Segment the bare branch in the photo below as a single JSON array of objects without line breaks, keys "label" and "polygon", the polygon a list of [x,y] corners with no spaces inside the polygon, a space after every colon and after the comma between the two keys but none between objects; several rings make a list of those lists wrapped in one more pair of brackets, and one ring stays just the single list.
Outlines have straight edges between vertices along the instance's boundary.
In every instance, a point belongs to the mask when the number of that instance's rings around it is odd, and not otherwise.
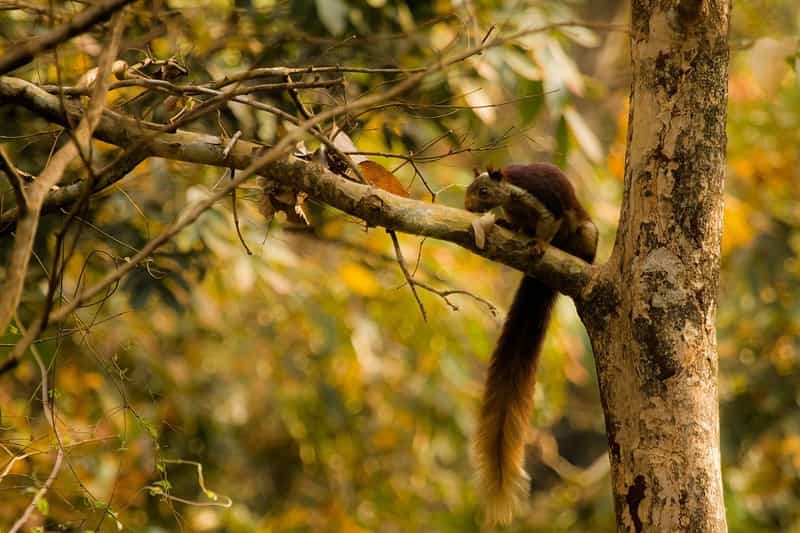
[{"label": "bare branch", "polygon": [[[206,85],[176,84],[166,80],[136,77],[114,82],[109,86],[109,91],[129,87],[138,87],[166,92],[171,94],[182,95],[213,94],[220,94],[217,90],[211,88]],[[328,80],[321,80],[312,82],[272,83],[253,85],[245,85],[238,87],[234,90],[225,92],[225,94],[239,96],[259,92],[263,92],[284,89],[291,89],[325,88],[343,85],[343,78]],[[41,88],[49,93],[76,96],[85,95],[91,93],[91,87],[74,86],[42,85]]]},{"label": "bare branch", "polygon": [[442,290],[437,289],[426,283],[416,280],[413,275],[406,267],[398,239],[395,232],[391,230],[387,230],[392,239],[397,261],[421,311],[423,320],[427,322],[427,315],[425,309],[416,289],[418,287],[438,296],[454,311],[460,310],[448,297],[456,294],[468,296],[486,305],[492,315],[496,316],[496,309],[493,304],[478,296],[468,291],[456,289]]},{"label": "bare branch", "polygon": [[416,282],[406,267],[405,263],[397,236],[395,231],[387,230],[387,232],[390,236],[394,247],[397,261],[405,278],[420,309],[424,321],[427,322],[427,314],[423,304],[416,290]]},{"label": "bare branch", "polygon": [[[461,52],[401,81],[388,90],[345,103],[325,111],[301,123],[270,149],[243,141],[237,142],[225,158],[226,144],[218,137],[187,132],[160,133],[161,126],[133,120],[108,111],[101,117],[96,132],[97,137],[120,146],[140,145],[152,155],[198,163],[243,169],[239,175],[209,197],[188,207],[164,232],[150,241],[126,263],[111,271],[92,287],[80,290],[73,300],[50,313],[48,321],[60,321],[124,276],[238,185],[256,174],[306,193],[311,197],[365,220],[370,225],[451,241],[484,256],[522,270],[566,294],[577,297],[593,276],[592,266],[559,250],[531,241],[525,241],[500,228],[490,231],[484,251],[477,251],[470,225],[475,216],[462,210],[433,205],[393,195],[383,190],[352,182],[315,164],[287,156],[288,152],[298,140],[322,123],[342,114],[362,111],[396,97],[414,88],[429,75],[476,54],[487,48],[539,29],[522,32],[503,39],[499,38]],[[36,112],[57,122],[66,121],[62,108],[52,105],[54,97],[26,82],[11,78],[0,78],[0,101],[13,100]],[[47,321],[42,318],[34,323],[3,364],[12,364],[35,338],[34,332]]]},{"label": "bare branch", "polygon": [[[256,163],[260,175],[306,192],[313,198],[364,220],[371,226],[382,226],[408,233],[428,236],[454,242],[486,257],[529,273],[546,281],[565,294],[577,296],[590,277],[591,266],[554,248],[547,247],[542,262],[531,261],[542,252],[530,243],[500,228],[495,228],[489,233],[486,250],[479,251],[474,245],[470,224],[474,216],[464,211],[402,198],[378,189],[354,183],[309,162],[290,158],[264,166],[256,156],[264,151],[264,146],[239,139],[225,158],[224,153],[228,143],[218,137],[179,130],[174,133],[158,133],[146,140],[146,150],[153,156],[229,168],[246,169]],[[15,78],[3,77],[0,81],[0,99],[13,100],[39,114],[60,123],[67,121],[57,108],[57,98],[27,82]],[[121,147],[137,142],[158,127],[106,112],[96,130],[96,137]],[[240,173],[232,183],[240,184],[245,175]],[[68,109],[69,115],[80,113],[75,109]]]},{"label": "bare branch", "polygon": [[25,525],[36,507],[36,505],[41,498],[43,498],[55,480],[61,468],[64,452],[63,448],[59,447],[57,453],[56,460],[50,473],[46,481],[36,494],[29,505],[28,505],[23,514],[13,525],[9,531],[9,533],[16,533]]},{"label": "bare branch", "polygon": [[[38,450],[28,451],[23,453],[15,454],[8,448],[6,446],[2,446],[3,450],[11,456],[7,463],[3,466],[3,470],[0,473],[0,484],[11,471],[15,464],[28,458],[29,457],[39,455],[46,453],[46,450]],[[86,439],[63,446],[64,451],[65,450],[73,449],[88,444],[109,441],[116,439],[116,436],[106,436]]]},{"label": "bare branch", "polygon": [[[246,243],[240,228],[237,205],[236,187],[231,190],[231,207],[235,229],[240,242],[242,245],[247,255],[254,255]],[[231,168],[229,170],[231,180],[235,179],[235,169]]]},{"label": "bare branch", "polygon": [[[118,15],[110,42],[101,55],[98,68],[100,73],[87,112],[80,122],[71,141],[61,147],[28,190],[27,207],[19,220],[5,279],[0,290],[4,297],[0,304],[0,332],[4,331],[15,311],[20,299],[38,225],[41,208],[48,190],[59,182],[67,165],[80,153],[85,153],[97,125],[102,115],[103,105],[108,85],[106,79],[117,52],[122,33],[122,19]],[[39,335],[37,330],[34,335]]]},{"label": "bare branch", "polygon": [[66,23],[37,38],[31,39],[21,46],[15,47],[13,51],[0,58],[0,75],[10,72],[26,64],[43,51],[48,50],[78,34],[83,32],[97,23],[107,19],[114,13],[134,0],[107,0],[109,1],[88,8]]},{"label": "bare branch", "polygon": [[307,67],[268,67],[256,68],[246,71],[230,75],[222,79],[211,84],[211,88],[218,89],[230,84],[252,79],[263,77],[286,77],[293,74],[330,73],[367,73],[372,74],[383,73],[410,74],[423,72],[427,69],[423,67],[407,69],[399,68],[375,68],[340,66],[311,66]]},{"label": "bare branch", "polygon": [[18,209],[23,213],[27,208],[27,198],[25,193],[23,180],[16,168],[9,158],[4,147],[0,147],[0,164],[7,176],[16,198]]},{"label": "bare branch", "polygon": [[[95,173],[96,179],[92,190],[99,192],[117,182],[126,176],[140,163],[146,158],[147,154],[140,150],[135,150],[130,153],[116,159]],[[90,183],[86,180],[81,180],[74,183],[48,192],[40,210],[40,214],[56,212],[60,209],[71,204],[83,196]],[[0,236],[12,229],[19,219],[21,215],[18,208],[12,208],[0,214]]]},{"label": "bare branch", "polygon": [[311,198],[334,207],[366,221],[368,225],[383,227],[406,233],[425,236],[452,242],[490,259],[510,266],[533,276],[569,296],[579,297],[583,289],[593,276],[594,267],[556,248],[519,236],[497,226],[488,233],[484,250],[478,250],[474,243],[471,223],[476,216],[466,211],[397,196],[377,188],[355,183],[318,166],[293,158],[288,158],[263,167],[258,173],[266,178],[307,192]]}]

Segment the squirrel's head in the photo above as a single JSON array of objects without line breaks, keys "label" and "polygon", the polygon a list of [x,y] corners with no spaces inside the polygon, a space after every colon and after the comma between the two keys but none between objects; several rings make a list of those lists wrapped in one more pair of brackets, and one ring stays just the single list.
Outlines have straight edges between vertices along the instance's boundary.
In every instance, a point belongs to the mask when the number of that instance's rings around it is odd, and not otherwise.
[{"label": "squirrel's head", "polygon": [[479,173],[475,170],[475,177],[472,183],[468,187],[465,196],[465,207],[468,211],[475,212],[485,212],[504,204],[508,193],[506,189],[501,186],[502,178],[502,172],[489,167],[485,172]]}]

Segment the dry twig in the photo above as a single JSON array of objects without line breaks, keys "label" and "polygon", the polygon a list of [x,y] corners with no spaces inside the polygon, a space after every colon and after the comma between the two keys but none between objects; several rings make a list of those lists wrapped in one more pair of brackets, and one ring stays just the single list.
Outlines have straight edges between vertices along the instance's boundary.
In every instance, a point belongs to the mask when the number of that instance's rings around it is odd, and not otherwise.
[{"label": "dry twig", "polygon": [[12,51],[0,59],[0,75],[5,74],[28,63],[39,54],[83,32],[97,23],[107,19],[116,12],[136,0],[109,0],[105,2],[91,6],[66,23],[38,37],[30,39],[23,45],[14,47]]},{"label": "dry twig", "polygon": [[[106,78],[117,52],[122,33],[122,20],[118,14],[109,44],[100,57],[99,70],[103,74],[95,85],[91,101],[88,110],[76,129],[71,142],[64,145],[56,152],[38,178],[32,183],[27,192],[27,206],[18,221],[5,279],[0,290],[4,297],[0,302],[0,333],[5,330],[19,303],[38,225],[41,209],[47,192],[60,181],[66,167],[79,153],[86,153],[94,132],[101,118],[107,85]],[[38,335],[46,320],[46,316],[36,322],[31,327],[28,333],[32,340]],[[23,350],[27,348],[29,342],[21,344]]]}]

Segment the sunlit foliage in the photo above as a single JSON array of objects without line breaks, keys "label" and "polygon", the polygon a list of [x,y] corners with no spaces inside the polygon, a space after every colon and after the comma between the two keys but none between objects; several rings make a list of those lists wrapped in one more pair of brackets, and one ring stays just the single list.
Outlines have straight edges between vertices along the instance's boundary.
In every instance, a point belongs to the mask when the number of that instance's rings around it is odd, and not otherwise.
[{"label": "sunlit foliage", "polygon": [[[237,194],[239,226],[252,255],[247,254],[236,232],[230,202],[219,203],[105,296],[78,312],[73,320],[49,328],[34,348],[48,369],[54,420],[45,420],[40,397],[41,373],[32,355],[0,379],[0,528],[15,521],[47,477],[60,446],[67,464],[31,519],[42,528],[76,531],[479,531],[480,511],[470,458],[470,440],[486,362],[519,274],[452,246],[400,235],[403,256],[418,278],[440,290],[463,289],[474,295],[419,293],[429,318],[425,321],[395,259],[390,236],[331,209],[310,203],[311,228],[264,219],[258,211],[258,191],[251,186]],[[199,84],[259,67],[316,65],[410,69],[428,66],[445,54],[477,44],[490,35],[537,29],[511,44],[488,50],[430,78],[403,99],[337,123],[371,159],[392,170],[412,197],[459,207],[473,167],[549,159],[565,168],[601,230],[600,261],[606,260],[613,243],[623,171],[629,76],[625,4],[620,2],[429,2],[322,0],[152,1],[128,7],[122,58],[130,65],[170,59],[187,70],[180,82]],[[731,531],[800,531],[800,371],[800,215],[794,198],[800,185],[800,69],[793,2],[735,5],[729,116],[729,174],[726,197],[723,278],[718,317],[724,476]],[[536,430],[528,451],[533,497],[510,531],[614,531],[603,420],[589,344],[568,300],[561,300],[545,348],[531,421]],[[66,240],[74,251],[68,263],[54,262],[54,243],[63,215],[45,216],[19,315],[2,337],[1,360],[35,317],[54,267],[64,269],[63,300],[130,256],[179,214],[188,201],[207,195],[229,176],[221,169],[153,159],[142,164],[88,211]],[[94,64],[108,34],[100,27],[42,56],[13,74],[38,83],[74,85]],[[0,137],[21,169],[36,175],[46,161],[60,130],[16,106],[0,106]],[[306,111],[315,112],[391,85],[407,73],[374,71],[295,75],[293,82],[336,81],[332,86],[297,91]],[[233,102],[185,128],[272,144],[294,126],[266,112]],[[83,4],[30,1],[0,12],[0,55],[28,37],[74,17]],[[108,105],[148,121],[163,122],[198,103],[129,87],[110,92]],[[282,89],[258,92],[255,97],[300,118],[298,100]],[[0,265],[5,264],[9,239],[0,235]],[[1,183],[2,206],[14,198],[10,187]],[[111,147],[98,143],[95,149],[110,158]],[[74,165],[70,181],[79,178],[82,167]],[[318,148],[311,137],[302,149]]]}]

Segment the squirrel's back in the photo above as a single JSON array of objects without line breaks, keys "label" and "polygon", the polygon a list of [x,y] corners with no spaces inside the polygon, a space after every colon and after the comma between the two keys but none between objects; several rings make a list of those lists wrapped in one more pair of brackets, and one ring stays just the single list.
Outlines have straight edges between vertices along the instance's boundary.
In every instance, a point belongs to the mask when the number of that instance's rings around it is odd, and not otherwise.
[{"label": "squirrel's back", "polygon": [[[521,281],[491,359],[478,426],[475,449],[480,482],[484,492],[487,522],[509,522],[520,497],[526,493],[527,476],[524,470],[524,454],[529,418],[533,404],[536,367],[556,294],[555,290],[526,275]],[[540,208],[532,208],[518,197],[519,192],[511,188],[503,189],[506,183],[523,190],[536,198],[559,224],[555,234],[549,238],[552,245],[589,262],[593,262],[597,246],[597,229],[577,199],[572,184],[559,168],[546,162],[523,165],[511,165],[479,175],[468,189],[465,204],[470,210],[482,212],[497,207],[502,207],[513,229],[536,236],[542,216]]]}]

